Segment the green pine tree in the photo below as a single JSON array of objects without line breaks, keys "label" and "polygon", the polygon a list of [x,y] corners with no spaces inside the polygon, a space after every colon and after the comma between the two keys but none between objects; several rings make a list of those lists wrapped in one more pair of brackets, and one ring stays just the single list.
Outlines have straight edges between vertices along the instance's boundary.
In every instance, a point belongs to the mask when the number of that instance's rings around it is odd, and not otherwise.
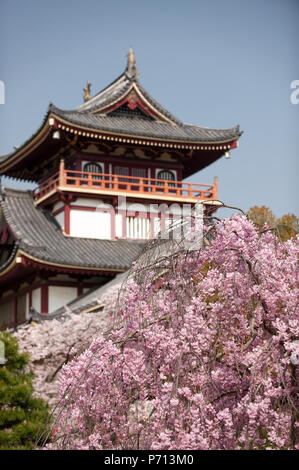
[{"label": "green pine tree", "polygon": [[28,366],[29,358],[28,354],[19,352],[17,340],[10,334],[6,332],[0,332],[0,341],[2,341],[2,350],[4,345],[5,359],[1,361],[0,366],[0,450],[28,450],[34,448],[37,438],[43,433],[47,431],[49,420],[49,407],[44,401],[33,397],[33,388],[32,383],[33,373],[27,370]]}]

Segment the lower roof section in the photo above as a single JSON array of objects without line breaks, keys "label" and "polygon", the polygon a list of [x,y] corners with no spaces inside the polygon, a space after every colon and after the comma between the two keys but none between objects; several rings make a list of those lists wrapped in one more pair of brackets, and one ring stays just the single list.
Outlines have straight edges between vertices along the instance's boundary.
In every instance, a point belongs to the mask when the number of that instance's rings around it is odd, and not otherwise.
[{"label": "lower roof section", "polygon": [[15,245],[10,257],[4,265],[0,267],[0,277],[10,270],[13,264],[21,263],[25,259],[31,264],[41,267],[60,270],[65,272],[73,269],[77,271],[85,270],[90,272],[103,271],[120,272],[128,269],[141,252],[144,246],[143,242],[124,240],[106,240],[66,237],[62,232],[61,228],[53,217],[47,211],[35,206],[31,191],[18,190],[6,188],[2,188],[0,207],[11,232],[15,240]]},{"label": "lower roof section", "polygon": [[[109,290],[116,289],[120,289],[124,284],[129,277],[130,271],[125,271],[125,272],[118,274],[112,279],[105,283],[90,289],[85,293],[79,296],[70,302],[66,305],[67,310],[64,306],[51,313],[51,318],[55,318],[64,314],[68,310],[75,314],[79,314],[84,312],[93,311],[100,309],[105,305],[105,301],[103,297]],[[43,320],[47,319],[45,315],[40,314],[40,319]]]}]

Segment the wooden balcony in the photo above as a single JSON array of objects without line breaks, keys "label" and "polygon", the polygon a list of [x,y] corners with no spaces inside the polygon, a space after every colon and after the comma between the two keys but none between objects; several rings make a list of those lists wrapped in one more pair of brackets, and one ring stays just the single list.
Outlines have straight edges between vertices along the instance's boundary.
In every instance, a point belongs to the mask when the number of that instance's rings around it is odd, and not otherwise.
[{"label": "wooden balcony", "polygon": [[46,199],[56,192],[61,191],[76,193],[101,194],[115,196],[122,196],[146,199],[152,199],[160,201],[195,202],[199,199],[202,200],[217,200],[218,196],[218,191],[217,178],[214,179],[214,184],[210,185],[195,183],[190,183],[179,181],[172,181],[150,178],[126,176],[112,174],[92,173],[65,169],[62,163],[59,171],[46,180],[37,188],[33,191],[34,200],[38,204]]}]

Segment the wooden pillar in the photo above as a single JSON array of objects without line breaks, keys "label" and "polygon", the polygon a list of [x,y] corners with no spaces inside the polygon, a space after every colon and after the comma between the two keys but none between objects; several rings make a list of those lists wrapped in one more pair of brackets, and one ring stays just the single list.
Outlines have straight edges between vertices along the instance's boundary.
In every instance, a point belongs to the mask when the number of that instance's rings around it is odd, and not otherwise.
[{"label": "wooden pillar", "polygon": [[110,215],[110,219],[111,229],[110,233],[111,239],[115,239],[116,237],[116,219],[115,221],[116,216],[115,209],[113,209],[109,211]]},{"label": "wooden pillar", "polygon": [[214,200],[218,200],[218,177],[216,176],[215,178],[214,176],[213,192],[213,198]]},{"label": "wooden pillar", "polygon": [[64,207],[64,230],[65,234],[69,235],[70,233],[70,202],[66,201]]},{"label": "wooden pillar", "polygon": [[18,324],[18,320],[17,316],[18,312],[17,313],[18,307],[18,299],[16,296],[14,299],[14,328],[16,328]]},{"label": "wooden pillar", "polygon": [[62,159],[60,160],[59,175],[59,186],[64,186],[65,182],[65,170],[64,159]]},{"label": "wooden pillar", "polygon": [[44,314],[48,314],[49,302],[49,291],[48,284],[43,284],[41,287],[41,313]]},{"label": "wooden pillar", "polygon": [[155,179],[156,178],[155,167],[151,167],[151,179]]},{"label": "wooden pillar", "polygon": [[83,293],[83,289],[82,285],[79,284],[77,288],[77,295],[78,297],[82,295]]},{"label": "wooden pillar", "polygon": [[31,309],[32,305],[32,293],[33,289],[31,289],[29,293],[29,311]]},{"label": "wooden pillar", "polygon": [[122,218],[122,237],[123,239],[127,239],[129,234],[127,230],[127,205],[126,203],[126,208],[122,212],[123,217]]}]

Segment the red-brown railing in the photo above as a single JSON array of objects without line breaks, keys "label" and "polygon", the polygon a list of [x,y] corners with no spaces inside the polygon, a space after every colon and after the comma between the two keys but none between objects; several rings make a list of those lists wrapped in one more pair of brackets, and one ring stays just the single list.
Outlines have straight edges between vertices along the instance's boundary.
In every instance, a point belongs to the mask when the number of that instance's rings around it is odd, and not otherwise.
[{"label": "red-brown railing", "polygon": [[33,190],[33,196],[36,201],[42,198],[59,186],[59,178],[60,174],[61,173],[57,172],[48,179],[41,183],[37,188]]},{"label": "red-brown railing", "polygon": [[97,190],[104,193],[109,192],[142,195],[147,198],[153,196],[156,200],[161,196],[166,197],[171,199],[190,198],[206,200],[207,199],[217,199],[217,181],[215,180],[213,185],[202,184],[140,177],[88,172],[73,170],[69,170],[62,168],[60,172],[56,173],[47,180],[40,184],[40,186],[33,191],[34,199],[37,201],[45,196],[49,193],[57,188],[71,190]]}]

